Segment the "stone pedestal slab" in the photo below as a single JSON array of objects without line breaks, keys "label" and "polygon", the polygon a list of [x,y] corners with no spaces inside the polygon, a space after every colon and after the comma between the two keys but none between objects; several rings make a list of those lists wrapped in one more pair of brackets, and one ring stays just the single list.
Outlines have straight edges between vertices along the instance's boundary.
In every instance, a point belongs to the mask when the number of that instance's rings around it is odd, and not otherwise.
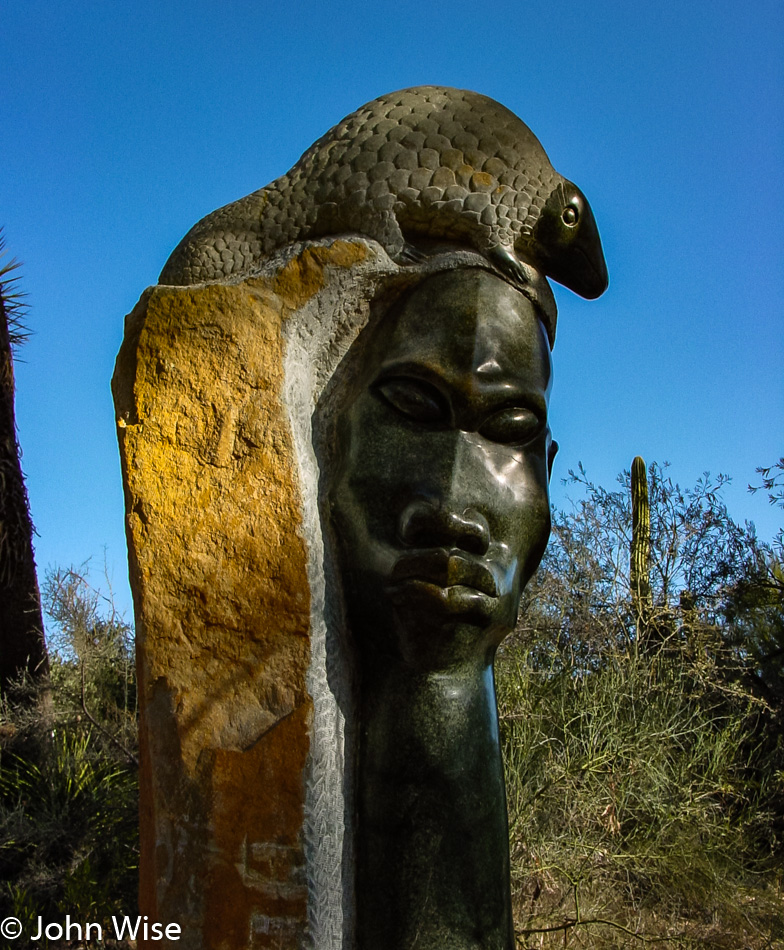
[{"label": "stone pedestal slab", "polygon": [[155,287],[147,291],[129,317],[113,381],[125,491],[131,580],[136,614],[141,723],[141,911],[152,920],[181,924],[181,945],[191,948],[298,947],[306,937],[308,913],[305,816],[307,771],[312,758],[313,701],[306,682],[311,656],[311,595],[299,471],[289,417],[284,402],[285,322],[325,286],[325,270],[346,268],[365,255],[365,247],[336,243],[291,257],[270,275],[231,286]]}]

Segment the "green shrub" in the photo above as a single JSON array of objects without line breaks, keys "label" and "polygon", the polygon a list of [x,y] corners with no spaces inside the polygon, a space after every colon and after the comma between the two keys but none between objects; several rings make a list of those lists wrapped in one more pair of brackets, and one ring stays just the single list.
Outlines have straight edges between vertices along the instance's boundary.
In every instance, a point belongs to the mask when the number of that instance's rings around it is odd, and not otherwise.
[{"label": "green shrub", "polygon": [[[658,636],[654,644],[640,645],[629,576],[630,515],[627,492],[610,494],[583,481],[589,496],[570,516],[555,511],[552,545],[525,599],[518,629],[499,652],[496,674],[507,779],[515,914],[521,947],[627,947],[654,941],[664,946],[784,948],[784,747],[781,712],[759,682],[752,652],[745,648],[723,607],[760,558],[755,538],[730,520],[716,490],[705,481],[690,493],[678,490],[653,467],[652,504],[652,604]],[[680,597],[686,578],[698,597]]]},{"label": "green shrub", "polygon": [[26,925],[40,916],[45,920],[60,920],[68,913],[76,920],[106,921],[111,914],[135,913],[137,904],[138,841],[138,786],[136,752],[136,694],[131,629],[110,611],[100,611],[101,601],[83,575],[71,570],[52,573],[44,586],[44,601],[53,625],[49,636],[50,676],[33,686],[23,681],[2,707],[2,743],[0,747],[0,916],[15,915]]}]

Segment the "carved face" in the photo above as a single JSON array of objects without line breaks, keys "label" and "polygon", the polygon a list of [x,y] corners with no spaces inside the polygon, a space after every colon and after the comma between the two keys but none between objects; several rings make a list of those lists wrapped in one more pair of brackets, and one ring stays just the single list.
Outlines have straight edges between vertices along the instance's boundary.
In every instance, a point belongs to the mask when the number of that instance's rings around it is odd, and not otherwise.
[{"label": "carved face", "polygon": [[546,334],[529,300],[502,280],[480,269],[465,269],[428,278],[377,327],[363,356],[362,368],[338,420],[338,459],[329,492],[330,513],[340,545],[350,620],[361,653],[430,670],[489,660],[501,639],[514,627],[520,593],[541,559],[550,531],[548,479],[554,449],[547,421],[552,366]]}]

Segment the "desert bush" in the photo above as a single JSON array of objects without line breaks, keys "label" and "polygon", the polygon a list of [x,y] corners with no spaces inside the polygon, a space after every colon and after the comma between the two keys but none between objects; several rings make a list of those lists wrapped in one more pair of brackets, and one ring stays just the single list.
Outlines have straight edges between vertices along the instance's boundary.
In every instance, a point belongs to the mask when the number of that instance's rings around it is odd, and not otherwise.
[{"label": "desert bush", "polygon": [[577,475],[587,495],[572,513],[555,512],[552,545],[526,597],[517,631],[500,652],[496,671],[507,777],[515,912],[521,947],[626,947],[653,941],[673,946],[755,948],[784,946],[783,860],[784,770],[781,711],[758,681],[758,664],[740,636],[738,604],[733,618],[727,607],[758,562],[761,549],[751,529],[733,523],[721,501],[721,486],[704,479],[695,489],[683,493],[654,465],[651,475],[651,589],[658,634],[653,644],[640,645],[629,575],[631,518],[627,472],[620,492],[608,493]]},{"label": "desert bush", "polygon": [[46,681],[21,680],[3,703],[0,717],[0,915],[16,915],[26,926],[40,915],[46,920],[62,919],[67,912],[75,919],[102,921],[113,913],[134,913],[137,901],[138,838],[138,803],[135,671],[131,628],[115,614],[111,602],[94,591],[84,571],[63,570],[50,573],[43,587],[43,599],[50,624],[47,636],[51,670]]}]

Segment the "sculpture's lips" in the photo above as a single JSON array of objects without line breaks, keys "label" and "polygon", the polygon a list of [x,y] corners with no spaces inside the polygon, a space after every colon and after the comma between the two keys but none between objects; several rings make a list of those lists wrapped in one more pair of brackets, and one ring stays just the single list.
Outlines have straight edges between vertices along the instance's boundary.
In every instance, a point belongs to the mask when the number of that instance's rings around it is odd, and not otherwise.
[{"label": "sculpture's lips", "polygon": [[498,597],[498,588],[493,572],[482,563],[468,557],[461,551],[437,549],[402,555],[395,564],[389,581],[394,585],[405,581],[422,582],[444,589],[455,587],[463,587],[472,589],[492,598]]}]

